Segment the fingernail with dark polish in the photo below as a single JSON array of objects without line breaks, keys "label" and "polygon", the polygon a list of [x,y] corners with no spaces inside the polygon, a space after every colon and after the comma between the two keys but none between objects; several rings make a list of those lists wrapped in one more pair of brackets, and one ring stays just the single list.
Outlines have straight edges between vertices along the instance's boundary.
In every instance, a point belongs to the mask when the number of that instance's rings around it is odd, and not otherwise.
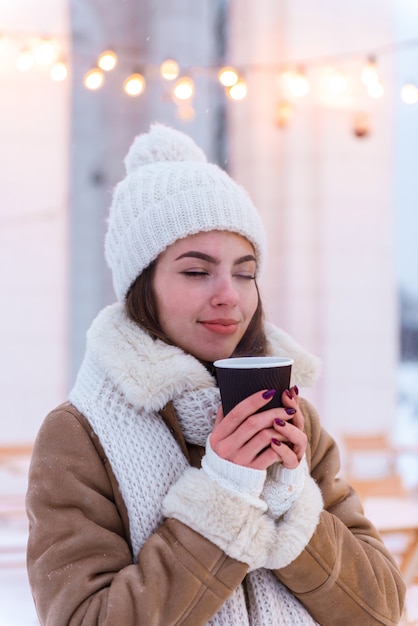
[{"label": "fingernail with dark polish", "polygon": [[280,444],[282,443],[278,440],[274,438],[270,441],[272,441],[272,443],[278,446],[282,445]]},{"label": "fingernail with dark polish", "polygon": [[262,397],[265,399],[270,399],[276,394],[276,390],[275,389],[271,389],[266,391],[262,394]]},{"label": "fingernail with dark polish", "polygon": [[297,386],[298,385],[294,385],[293,389],[296,395],[299,395],[299,390]]},{"label": "fingernail with dark polish", "polygon": [[286,425],[286,421],[283,420],[279,418],[276,418],[274,421],[277,425],[282,427]]},{"label": "fingernail with dark polish", "polygon": [[294,415],[296,413],[296,409],[292,408],[286,408],[285,411],[288,415]]},{"label": "fingernail with dark polish", "polygon": [[293,397],[290,391],[291,390],[286,390],[286,392],[287,396],[291,399],[293,399]]}]

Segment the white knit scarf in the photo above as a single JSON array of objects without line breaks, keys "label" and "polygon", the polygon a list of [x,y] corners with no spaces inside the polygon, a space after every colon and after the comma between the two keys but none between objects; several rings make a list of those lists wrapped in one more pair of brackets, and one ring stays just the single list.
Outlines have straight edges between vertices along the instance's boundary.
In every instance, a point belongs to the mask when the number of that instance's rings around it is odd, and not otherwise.
[{"label": "white knit scarf", "polygon": [[[158,413],[172,399],[186,441],[203,446],[212,429],[214,419],[219,403],[219,392],[211,375],[196,359],[177,348],[152,339],[126,317],[121,306],[116,304],[104,309],[95,320],[88,334],[86,355],[69,399],[88,419],[97,435],[110,462],[128,511],[134,559],[144,543],[163,521],[161,504],[170,487],[179,479],[189,464]],[[237,588],[207,624],[215,626],[296,626],[316,623],[301,604],[269,570],[259,569],[247,574],[243,584]],[[290,356],[294,359],[293,382],[301,386],[310,384],[316,375],[317,361],[281,330],[268,324],[267,331],[270,354]]]}]

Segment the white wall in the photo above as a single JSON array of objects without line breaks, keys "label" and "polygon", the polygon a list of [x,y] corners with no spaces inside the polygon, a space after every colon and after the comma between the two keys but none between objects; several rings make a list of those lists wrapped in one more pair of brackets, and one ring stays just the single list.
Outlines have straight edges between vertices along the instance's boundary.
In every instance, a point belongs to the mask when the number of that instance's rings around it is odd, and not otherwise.
[{"label": "white wall", "polygon": [[[300,0],[290,2],[237,0],[232,2],[231,25],[231,59],[237,66],[277,64],[305,60],[312,89],[306,99],[294,100],[296,115],[288,128],[281,129],[274,126],[275,108],[283,93],[279,91],[277,73],[259,69],[246,71],[250,94],[245,102],[230,105],[232,173],[249,189],[261,211],[268,228],[270,263],[262,285],[269,316],[323,359],[323,376],[313,392],[302,391],[318,405],[324,423],[337,437],[342,430],[365,430],[392,426],[395,408],[397,349],[397,321],[393,224],[392,101],[393,97],[392,58],[388,54],[379,64],[387,90],[384,98],[374,101],[363,95],[357,75],[367,54],[375,48],[393,40],[392,1],[379,2],[378,15],[375,2],[352,2],[335,6],[335,2]],[[350,76],[357,76],[346,95],[332,98],[325,94],[319,69],[323,64],[314,61],[347,52],[351,53],[342,64]],[[359,110],[370,113],[373,126],[371,136],[359,140],[351,133],[352,115]]]},{"label": "white wall", "polygon": [[0,3],[1,33],[14,35],[13,39],[5,41],[5,54],[0,56],[0,291],[1,302],[0,351],[1,444],[17,442],[31,442],[45,414],[64,397],[66,369],[66,283],[67,160],[69,137],[69,82],[53,83],[45,71],[38,69],[23,75],[14,67],[18,51],[17,36],[23,33],[57,36],[62,49],[66,52],[68,27],[67,2],[56,0],[14,0]]}]

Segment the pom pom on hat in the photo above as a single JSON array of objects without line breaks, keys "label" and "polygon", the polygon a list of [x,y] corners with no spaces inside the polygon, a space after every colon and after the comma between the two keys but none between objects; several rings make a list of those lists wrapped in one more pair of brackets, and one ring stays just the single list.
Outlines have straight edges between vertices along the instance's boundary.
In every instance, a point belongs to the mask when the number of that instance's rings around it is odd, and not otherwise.
[{"label": "pom pom on hat", "polygon": [[140,135],[136,137],[124,161],[126,169],[128,175],[134,172],[138,167],[156,162],[173,161],[199,161],[206,162],[207,159],[204,153],[194,142],[190,137],[179,131],[170,128],[161,124],[155,124],[151,126],[149,133]]},{"label": "pom pom on hat", "polygon": [[265,235],[260,217],[246,191],[229,177],[227,173],[214,164],[208,163],[205,154],[190,137],[181,132],[161,124],[151,125],[150,132],[136,137],[125,159],[127,176],[117,185],[113,195],[105,241],[105,258],[112,271],[114,288],[119,301],[124,301],[130,287],[141,272],[175,241],[196,233],[214,230],[224,230],[240,234],[253,244],[259,272],[264,257]]}]

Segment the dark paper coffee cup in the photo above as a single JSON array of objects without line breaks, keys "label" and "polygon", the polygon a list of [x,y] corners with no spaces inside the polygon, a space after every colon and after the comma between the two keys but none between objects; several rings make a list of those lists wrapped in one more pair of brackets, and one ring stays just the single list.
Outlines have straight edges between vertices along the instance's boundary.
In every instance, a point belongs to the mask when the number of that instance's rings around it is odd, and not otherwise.
[{"label": "dark paper coffee cup", "polygon": [[218,360],[214,362],[218,384],[220,391],[224,416],[237,404],[250,395],[264,389],[276,389],[277,392],[269,403],[262,407],[261,411],[277,407],[282,407],[281,396],[284,390],[289,389],[293,360],[289,358],[277,357],[239,357]]}]

